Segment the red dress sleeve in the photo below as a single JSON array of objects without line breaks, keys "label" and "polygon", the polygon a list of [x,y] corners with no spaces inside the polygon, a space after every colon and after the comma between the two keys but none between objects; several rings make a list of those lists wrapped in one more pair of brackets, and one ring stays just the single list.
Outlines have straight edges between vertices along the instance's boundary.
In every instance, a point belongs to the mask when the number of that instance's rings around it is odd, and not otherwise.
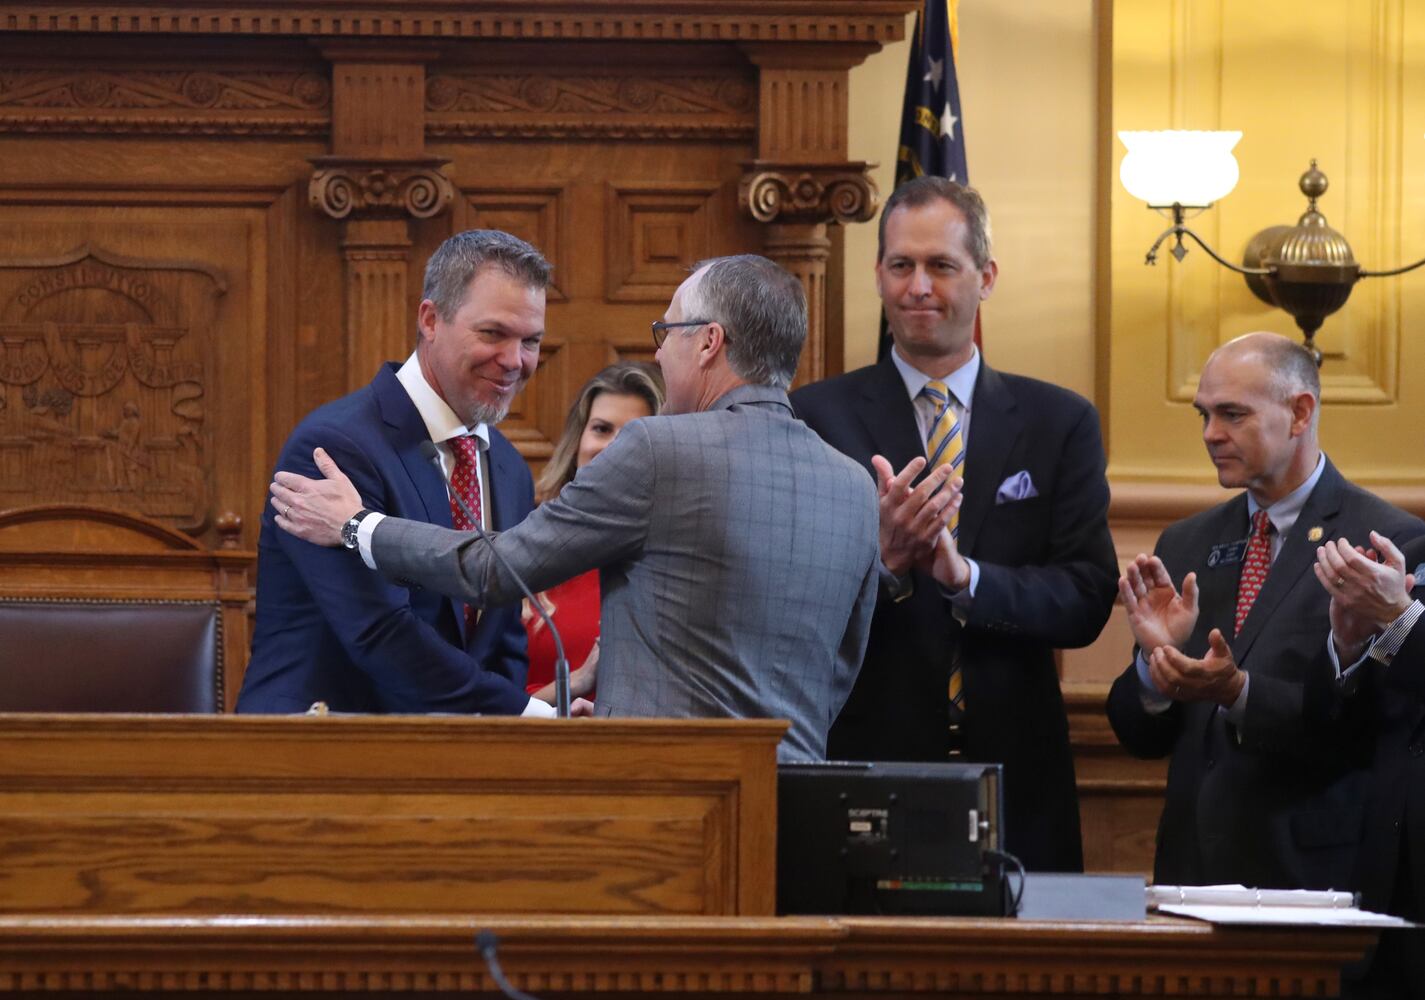
[{"label": "red dress sleeve", "polygon": [[[591,570],[537,595],[553,608],[551,615],[562,636],[571,670],[583,664],[599,635],[600,615],[599,570]],[[532,694],[554,679],[555,645],[542,619],[530,609],[526,609],[524,621],[528,637],[529,671],[527,677],[527,692]]]}]

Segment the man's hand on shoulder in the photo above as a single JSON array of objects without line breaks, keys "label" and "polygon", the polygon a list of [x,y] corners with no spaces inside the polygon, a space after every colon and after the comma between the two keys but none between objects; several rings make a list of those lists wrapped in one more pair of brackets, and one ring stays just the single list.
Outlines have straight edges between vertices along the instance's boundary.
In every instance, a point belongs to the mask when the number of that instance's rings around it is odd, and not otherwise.
[{"label": "man's hand on shoulder", "polygon": [[1190,573],[1184,578],[1182,593],[1178,591],[1160,557],[1140,553],[1126,568],[1119,582],[1119,592],[1126,610],[1131,631],[1139,648],[1147,655],[1156,649],[1165,646],[1180,649],[1191,635],[1198,616],[1198,588],[1195,574]]},{"label": "man's hand on shoulder", "polygon": [[278,527],[305,541],[328,547],[340,546],[342,526],[363,508],[361,497],[350,480],[320,446],[314,450],[314,462],[324,478],[311,479],[292,472],[277,471],[269,488]]}]

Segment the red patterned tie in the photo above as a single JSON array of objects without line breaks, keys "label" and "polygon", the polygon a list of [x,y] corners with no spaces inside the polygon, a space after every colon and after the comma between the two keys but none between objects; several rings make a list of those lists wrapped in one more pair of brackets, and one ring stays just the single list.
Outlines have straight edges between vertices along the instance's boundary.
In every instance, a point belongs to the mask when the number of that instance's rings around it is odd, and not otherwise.
[{"label": "red patterned tie", "polygon": [[1252,518],[1252,531],[1247,548],[1240,581],[1235,619],[1234,637],[1241,629],[1268,575],[1271,564],[1271,544],[1270,537],[1272,526],[1266,510],[1260,508]]},{"label": "red patterned tie", "polygon": [[[450,439],[454,460],[451,482],[452,493],[450,504],[453,526],[456,530],[473,531],[475,527],[455,499],[454,492],[459,494],[476,518],[483,518],[478,473],[479,451],[475,436],[466,435]],[[478,610],[466,604],[464,612],[467,630],[473,629],[478,617]]]}]

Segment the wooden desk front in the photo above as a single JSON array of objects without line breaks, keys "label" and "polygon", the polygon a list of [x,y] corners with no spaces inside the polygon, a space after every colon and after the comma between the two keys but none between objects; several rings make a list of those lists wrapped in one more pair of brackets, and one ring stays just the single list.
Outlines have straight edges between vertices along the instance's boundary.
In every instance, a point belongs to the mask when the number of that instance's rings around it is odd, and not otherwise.
[{"label": "wooden desk front", "polygon": [[197,992],[213,996],[374,993],[383,995],[492,994],[496,989],[473,945],[476,931],[487,927],[499,934],[501,962],[516,987],[544,996],[596,994],[711,1000],[711,994],[802,995],[836,1000],[884,995],[1086,997],[1153,997],[1332,996],[1341,964],[1360,958],[1373,937],[1369,932],[1337,930],[1279,931],[1227,928],[1167,919],[1135,924],[1028,922],[986,919],[611,917],[536,917],[397,915],[257,917],[99,916],[34,915],[0,916],[0,991],[17,993],[151,991],[173,995]]}]

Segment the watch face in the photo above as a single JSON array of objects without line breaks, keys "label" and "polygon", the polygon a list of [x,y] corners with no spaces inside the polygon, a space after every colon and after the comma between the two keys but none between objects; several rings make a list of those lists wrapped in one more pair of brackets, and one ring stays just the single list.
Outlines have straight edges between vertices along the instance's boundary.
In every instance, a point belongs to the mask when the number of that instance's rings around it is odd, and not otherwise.
[{"label": "watch face", "polygon": [[342,544],[349,549],[356,549],[358,546],[358,532],[359,520],[355,517],[344,524],[341,531]]}]

